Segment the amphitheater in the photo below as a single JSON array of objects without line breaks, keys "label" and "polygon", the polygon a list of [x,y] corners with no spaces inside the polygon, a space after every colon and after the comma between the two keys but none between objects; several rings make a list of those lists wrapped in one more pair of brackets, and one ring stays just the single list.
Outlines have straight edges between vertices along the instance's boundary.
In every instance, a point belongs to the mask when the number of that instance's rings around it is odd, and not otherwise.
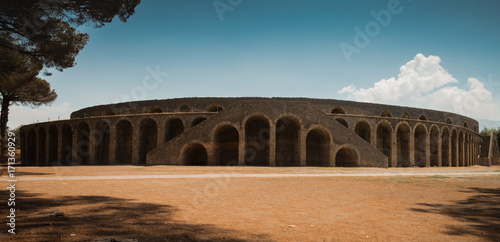
[{"label": "amphitheater", "polygon": [[73,112],[70,119],[29,125],[21,127],[23,165],[32,166],[67,165],[115,165],[126,164],[224,166],[228,165],[253,166],[314,166],[337,167],[382,167],[471,166],[479,163],[482,138],[478,133],[478,121],[453,113],[406,107],[336,100],[299,98],[181,98],[174,99],[141,101],[95,106]]}]

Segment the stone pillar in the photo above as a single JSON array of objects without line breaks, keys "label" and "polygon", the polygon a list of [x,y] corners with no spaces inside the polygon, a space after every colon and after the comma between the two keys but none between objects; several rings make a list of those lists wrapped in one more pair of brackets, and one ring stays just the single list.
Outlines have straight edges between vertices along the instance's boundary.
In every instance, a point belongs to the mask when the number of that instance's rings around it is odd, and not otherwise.
[{"label": "stone pillar", "polygon": [[58,135],[57,144],[57,161],[58,163],[62,163],[63,158],[62,157],[62,127],[61,130],[58,126],[58,130],[57,137]]},{"label": "stone pillar", "polygon": [[89,154],[88,161],[89,165],[94,165],[95,163],[95,142],[96,144],[95,137],[95,124],[94,127],[93,127],[89,125],[89,145],[88,150]]},{"label": "stone pillar", "polygon": [[49,136],[50,136],[47,128],[46,134],[45,145],[44,150],[45,148],[45,157],[44,161],[45,159],[44,165],[46,166],[50,165],[49,156],[50,151],[49,150]]},{"label": "stone pillar", "polygon": [[438,160],[438,167],[442,167],[443,160],[442,159],[442,153],[443,155],[442,146],[442,135],[440,134],[439,133],[437,145],[438,153],[437,162]]},{"label": "stone pillar", "polygon": [[430,166],[430,132],[427,132],[425,138],[425,166],[428,167]]},{"label": "stone pillar", "polygon": [[448,135],[448,152],[447,150],[448,154],[448,164],[445,165],[450,166],[452,166],[453,162],[452,159],[452,151],[451,153],[452,149],[451,148],[452,144],[451,135],[451,131]]},{"label": "stone pillar", "polygon": [[132,123],[132,159],[131,164],[139,164],[139,159],[140,141],[140,129],[138,124]]},{"label": "stone pillar", "polygon": [[165,122],[162,122],[157,124],[157,147],[159,147],[165,143],[164,141],[165,135]]},{"label": "stone pillar", "polygon": [[269,166],[275,166],[276,164],[276,127],[275,123],[270,123],[269,142]]},{"label": "stone pillar", "polygon": [[35,166],[38,166],[39,165],[39,161],[38,157],[40,146],[39,133],[38,129],[35,129],[35,142],[36,140],[35,146],[36,144],[35,151]]},{"label": "stone pillar", "polygon": [[116,124],[111,124],[110,127],[110,134],[109,155],[109,159],[108,164],[113,165],[111,164],[116,164],[116,146],[117,148],[116,141]]},{"label": "stone pillar", "polygon": [[460,151],[459,135],[458,130],[457,132],[455,144],[456,150],[455,149],[455,154],[456,160],[453,162],[455,162],[455,166],[458,167],[460,162],[460,155],[459,157],[460,152],[459,149]]},{"label": "stone pillar", "polygon": [[72,128],[72,148],[71,155],[72,153],[71,164],[74,165],[81,165],[81,159],[79,158],[78,151],[78,132],[76,129]]},{"label": "stone pillar", "polygon": [[398,158],[397,155],[397,150],[398,146],[397,141],[397,131],[393,130],[391,133],[391,160],[389,165],[388,163],[388,167],[397,167]]},{"label": "stone pillar", "polygon": [[306,166],[307,155],[306,152],[307,147],[306,142],[306,138],[307,134],[304,133],[305,131],[303,126],[301,125],[299,133],[298,141],[299,140],[298,148],[300,160],[300,166]]},{"label": "stone pillar", "polygon": [[238,151],[239,149],[238,156],[238,166],[244,166],[245,164],[246,145],[246,138],[245,140],[246,134],[245,129],[242,129],[239,135],[239,144]]},{"label": "stone pillar", "polygon": [[409,142],[409,162],[411,167],[415,166],[415,136],[414,132],[410,132],[409,137],[410,141]]}]

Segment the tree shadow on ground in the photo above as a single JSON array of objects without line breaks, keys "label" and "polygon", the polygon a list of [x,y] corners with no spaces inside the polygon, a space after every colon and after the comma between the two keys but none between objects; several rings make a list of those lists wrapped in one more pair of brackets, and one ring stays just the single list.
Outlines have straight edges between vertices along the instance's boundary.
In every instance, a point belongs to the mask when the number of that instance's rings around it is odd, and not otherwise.
[{"label": "tree shadow on ground", "polygon": [[418,205],[426,207],[427,208],[416,208],[410,209],[413,211],[440,214],[447,215],[457,220],[467,223],[462,226],[456,226],[448,225],[446,233],[450,235],[472,235],[480,237],[487,240],[496,241],[500,241],[500,188],[496,189],[482,188],[468,188],[467,190],[463,190],[460,192],[470,193],[474,194],[467,199],[458,201],[453,204],[438,204],[418,203]]},{"label": "tree shadow on ground", "polygon": [[[44,198],[42,194],[30,193],[16,190],[16,235],[0,236],[0,240],[39,241],[92,241],[99,238],[134,239],[142,241],[244,241],[248,239],[257,240],[269,240],[266,235],[250,234],[245,232],[244,238],[241,231],[217,228],[211,225],[197,224],[191,224],[184,221],[174,220],[173,216],[178,210],[172,206],[158,204],[137,202],[133,200],[106,196],[66,196],[51,198]],[[2,204],[2,214],[8,214],[7,203]],[[0,191],[0,197],[7,198],[9,194],[5,191]],[[65,213],[56,212],[59,210]]]}]

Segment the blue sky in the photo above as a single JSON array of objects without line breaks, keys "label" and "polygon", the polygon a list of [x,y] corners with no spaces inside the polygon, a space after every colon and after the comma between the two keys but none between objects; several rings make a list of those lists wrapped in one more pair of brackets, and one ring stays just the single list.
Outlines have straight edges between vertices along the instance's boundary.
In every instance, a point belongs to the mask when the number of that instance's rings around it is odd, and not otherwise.
[{"label": "blue sky", "polygon": [[[457,112],[478,119],[500,120],[500,30],[500,2],[483,0],[476,1],[378,0],[369,1],[283,0],[180,0],[159,1],[145,0],[136,8],[136,12],[126,24],[116,20],[100,29],[84,26],[79,29],[90,34],[90,40],[77,58],[77,65],[62,72],[54,71],[52,76],[46,78],[58,94],[58,99],[49,107],[34,108],[12,107],[9,127],[16,127],[22,124],[68,118],[71,112],[85,107],[123,101],[185,97],[236,97],[240,96],[333,98],[397,104]],[[370,39],[356,46],[357,27]],[[342,49],[343,44],[355,47],[358,51],[346,57]],[[161,77],[161,83],[156,83],[150,69],[169,74]],[[378,21],[372,14],[388,17],[381,13],[390,13],[390,20]],[[430,88],[411,89],[423,83]],[[411,87],[405,91],[394,87]]]}]

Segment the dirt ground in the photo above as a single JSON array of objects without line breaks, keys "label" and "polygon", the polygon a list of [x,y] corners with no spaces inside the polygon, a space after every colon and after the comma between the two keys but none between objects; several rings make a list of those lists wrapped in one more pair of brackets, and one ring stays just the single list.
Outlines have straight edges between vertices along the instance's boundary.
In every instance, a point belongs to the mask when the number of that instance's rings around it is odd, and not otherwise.
[{"label": "dirt ground", "polygon": [[[118,239],[134,239],[141,241],[362,241],[500,241],[500,167],[440,168],[375,168],[243,167],[120,166],[86,166],[82,167],[19,167],[16,171],[16,224],[15,235],[9,234],[6,222],[2,227],[0,241],[89,241],[112,237]],[[1,215],[8,216],[7,200],[10,192],[6,189],[11,183],[4,176],[1,182]]]}]

